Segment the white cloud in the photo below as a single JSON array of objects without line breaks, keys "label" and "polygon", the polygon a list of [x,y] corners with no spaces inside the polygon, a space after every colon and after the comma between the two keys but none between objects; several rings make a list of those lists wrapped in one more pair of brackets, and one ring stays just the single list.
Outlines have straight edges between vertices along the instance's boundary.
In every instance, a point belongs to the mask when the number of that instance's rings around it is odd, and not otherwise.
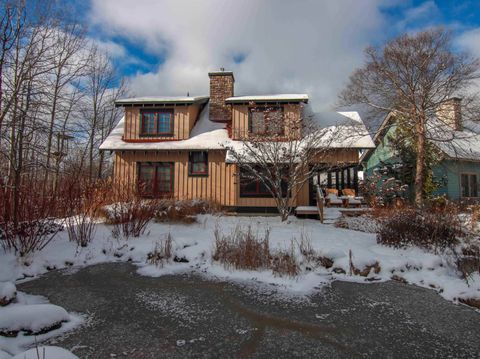
[{"label": "white cloud", "polygon": [[480,58],[480,28],[476,28],[465,32],[457,38],[457,43],[461,48],[470,52],[474,56]]},{"label": "white cloud", "polygon": [[[255,0],[233,1],[136,0],[133,7],[131,0],[93,0],[91,20],[107,34],[124,37],[144,47],[149,53],[165,58],[165,62],[154,72],[137,75],[131,79],[133,92],[138,95],[165,95],[208,94],[208,71],[222,67],[234,71],[236,80],[236,94],[251,94],[307,92],[312,99],[312,105],[318,109],[324,109],[334,104],[338,92],[343,86],[352,70],[363,63],[362,51],[372,39],[383,38],[382,28],[385,23],[379,8],[387,2],[379,0],[343,0],[327,1]],[[234,56],[245,56],[244,61],[235,64]]]}]

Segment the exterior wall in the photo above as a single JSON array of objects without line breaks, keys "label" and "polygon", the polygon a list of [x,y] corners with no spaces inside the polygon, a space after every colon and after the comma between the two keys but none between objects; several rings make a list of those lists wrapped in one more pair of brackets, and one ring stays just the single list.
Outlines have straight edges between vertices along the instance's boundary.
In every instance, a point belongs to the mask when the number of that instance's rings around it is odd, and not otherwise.
[{"label": "exterior wall", "polygon": [[393,150],[390,146],[388,137],[395,132],[395,126],[391,126],[383,138],[381,142],[380,142],[369,156],[367,160],[364,164],[364,168],[367,175],[371,175],[376,167],[380,166],[381,162],[387,163],[396,159],[395,154]]},{"label": "exterior wall", "polygon": [[461,199],[461,193],[460,176],[462,173],[477,174],[477,188],[480,188],[480,162],[475,162],[467,161],[444,160],[439,165],[434,168],[434,174],[436,178],[446,178],[446,184],[433,193],[438,196],[445,195],[450,199],[455,200]]},{"label": "exterior wall", "polygon": [[183,106],[165,107],[165,109],[173,109],[174,113],[174,136],[154,137],[141,137],[140,134],[141,128],[140,109],[148,109],[150,108],[130,107],[125,107],[125,126],[123,139],[127,141],[151,142],[156,140],[161,141],[180,140],[189,138],[190,132],[194,125],[198,116],[200,109],[199,105],[191,105],[189,106]]},{"label": "exterior wall", "polygon": [[[236,207],[276,207],[274,200],[270,198],[251,198],[240,197],[239,190],[239,173],[237,165],[225,163],[226,151],[209,151],[208,158],[208,165],[209,173],[207,177],[193,177],[188,175],[188,151],[120,151],[115,153],[114,162],[114,178],[116,184],[124,187],[135,186],[137,179],[137,162],[174,162],[174,197],[179,200],[203,199],[215,202],[223,206]],[[332,150],[329,154],[322,158],[322,162],[328,162],[333,164],[354,163],[358,162],[358,151],[354,149]],[[297,198],[293,206],[309,205],[309,187],[307,182],[299,191]]]},{"label": "exterior wall", "polygon": [[[237,140],[244,139],[248,139],[249,129],[249,107],[253,107],[246,105],[232,105],[232,138]],[[286,104],[283,105],[285,121],[285,132],[287,135],[292,127],[288,125],[301,119],[301,104]]]},{"label": "exterior wall", "polygon": [[145,151],[125,151],[115,153],[114,172],[114,176],[116,183],[122,186],[126,186],[135,185],[137,180],[137,162],[174,162],[174,197],[179,200],[203,199],[215,202],[225,206],[234,206],[237,195],[237,187],[235,184],[235,165],[230,165],[225,163],[225,151],[210,151],[208,155],[208,168],[209,172],[208,177],[193,177],[188,175],[188,151],[151,152]]}]

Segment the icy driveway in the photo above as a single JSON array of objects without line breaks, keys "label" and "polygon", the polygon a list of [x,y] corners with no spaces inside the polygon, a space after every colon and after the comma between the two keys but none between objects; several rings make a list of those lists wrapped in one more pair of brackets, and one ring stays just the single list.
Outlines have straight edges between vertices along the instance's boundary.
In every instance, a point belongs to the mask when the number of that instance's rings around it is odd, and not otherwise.
[{"label": "icy driveway", "polygon": [[102,358],[223,357],[382,357],[386,358],[443,357],[480,357],[480,314],[469,308],[455,305],[444,300],[432,291],[391,282],[371,284],[336,282],[315,296],[304,300],[281,297],[275,292],[221,282],[205,281],[198,277],[172,276],[153,278],[138,275],[134,265],[110,263],[88,267],[72,274],[50,273],[42,278],[18,286],[20,291],[47,296],[53,304],[61,305],[68,310],[92,314],[91,324],[72,333],[68,337],[58,339],[58,345],[71,349],[81,358]]}]

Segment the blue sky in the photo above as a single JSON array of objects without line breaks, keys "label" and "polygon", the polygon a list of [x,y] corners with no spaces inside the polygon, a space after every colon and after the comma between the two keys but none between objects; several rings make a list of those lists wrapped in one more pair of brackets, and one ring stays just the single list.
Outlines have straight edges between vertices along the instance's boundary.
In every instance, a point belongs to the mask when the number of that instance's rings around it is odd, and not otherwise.
[{"label": "blue sky", "polygon": [[69,0],[90,27],[90,36],[109,52],[117,68],[129,80],[133,95],[165,95],[208,94],[208,71],[222,67],[233,70],[236,76],[236,94],[292,93],[307,92],[319,110],[334,105],[338,91],[342,88],[352,70],[362,64],[363,49],[370,44],[379,45],[390,38],[402,33],[419,31],[429,27],[441,25],[452,30],[456,48],[469,51],[480,57],[480,1],[414,0],[297,0],[252,0],[234,1],[212,0],[101,0],[81,1]]}]

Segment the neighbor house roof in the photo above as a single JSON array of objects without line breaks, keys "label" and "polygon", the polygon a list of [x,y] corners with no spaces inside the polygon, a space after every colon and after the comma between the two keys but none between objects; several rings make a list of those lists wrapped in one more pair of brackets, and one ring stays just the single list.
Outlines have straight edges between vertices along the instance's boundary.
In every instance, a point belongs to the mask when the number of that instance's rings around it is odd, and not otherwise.
[{"label": "neighbor house roof", "polygon": [[[455,130],[437,118],[431,118],[427,125],[427,134],[429,141],[444,153],[447,158],[460,160],[473,161],[480,161],[480,124],[470,121],[463,121],[463,125],[461,130]],[[373,139],[377,146],[379,141],[385,136],[391,123],[395,121],[395,112],[390,112],[385,118],[375,135]],[[373,150],[368,150],[360,157],[360,162],[367,160]]]},{"label": "neighbor house roof", "polygon": [[209,98],[208,96],[198,96],[194,97],[188,96],[178,96],[174,97],[142,97],[130,98],[118,100],[114,103],[118,106],[148,105],[161,104],[183,104],[187,105],[192,104],[202,104],[207,102]]},{"label": "neighbor house roof", "polygon": [[234,104],[235,103],[264,102],[301,102],[308,103],[308,94],[278,94],[276,95],[270,95],[248,96],[238,96],[230,97],[225,100],[226,103]]},{"label": "neighbor house roof", "polygon": [[[200,114],[199,119],[194,126],[188,139],[175,141],[151,142],[127,142],[122,140],[124,129],[124,117],[100,146],[100,150],[212,150],[224,149],[230,146],[241,146],[242,141],[232,140],[228,135],[226,124],[210,121],[209,116],[209,104],[207,104]],[[325,134],[324,142],[328,147],[335,148],[356,148],[361,149],[375,147],[368,132],[359,116],[355,111],[340,113],[335,112],[325,113],[319,113],[315,114],[316,120],[321,128],[326,129]],[[337,121],[331,122],[333,117]]]}]

